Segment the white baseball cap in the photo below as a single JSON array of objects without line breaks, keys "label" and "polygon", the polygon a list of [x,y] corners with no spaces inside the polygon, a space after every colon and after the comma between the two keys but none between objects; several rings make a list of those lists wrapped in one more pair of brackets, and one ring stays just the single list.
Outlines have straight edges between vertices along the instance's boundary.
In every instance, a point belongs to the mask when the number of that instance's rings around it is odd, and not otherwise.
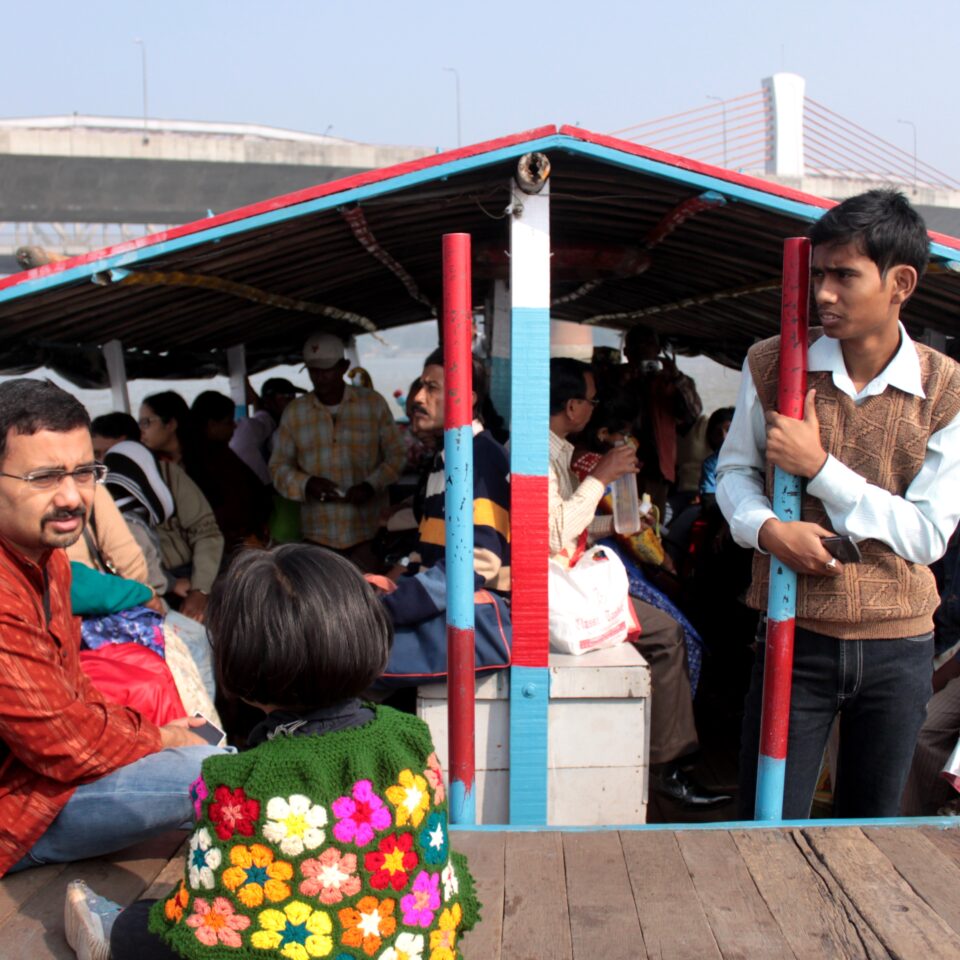
[{"label": "white baseball cap", "polygon": [[326,333],[318,333],[309,337],[306,341],[303,348],[303,358],[306,368],[330,369],[344,359],[345,349],[343,341],[337,336]]}]

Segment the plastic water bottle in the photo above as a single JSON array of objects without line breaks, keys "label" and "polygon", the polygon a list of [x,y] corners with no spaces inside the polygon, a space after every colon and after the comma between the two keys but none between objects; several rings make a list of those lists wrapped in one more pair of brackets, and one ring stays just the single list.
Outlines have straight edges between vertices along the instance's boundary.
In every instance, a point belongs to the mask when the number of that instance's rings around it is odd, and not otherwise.
[{"label": "plastic water bottle", "polygon": [[640,510],[636,478],[635,474],[629,473],[617,479],[612,486],[614,529],[620,535],[632,535],[640,530]]}]

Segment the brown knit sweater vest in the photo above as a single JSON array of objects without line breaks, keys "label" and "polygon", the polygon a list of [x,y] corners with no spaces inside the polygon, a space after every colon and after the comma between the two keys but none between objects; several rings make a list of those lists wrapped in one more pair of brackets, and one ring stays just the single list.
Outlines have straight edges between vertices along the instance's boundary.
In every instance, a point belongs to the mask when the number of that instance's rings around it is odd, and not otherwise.
[{"label": "brown knit sweater vest", "polygon": [[[901,497],[922,467],[929,437],[950,423],[960,410],[960,364],[927,346],[916,344],[925,399],[891,388],[858,404],[834,386],[830,372],[810,372],[807,388],[815,388],[821,441],[826,451],[871,483]],[[932,615],[939,601],[934,579],[928,567],[904,560],[882,541],[871,539],[859,543],[863,562],[845,565],[841,577],[798,575],[796,623],[801,627],[841,639],[889,639],[919,636],[933,629]],[[754,345],[748,353],[749,367],[764,411],[777,408],[779,336]],[[756,609],[766,610],[770,563],[777,560],[756,551],[753,561],[753,578],[746,602]],[[801,519],[832,529],[821,501],[803,492]],[[767,464],[766,490],[772,501],[773,467]],[[810,330],[810,343],[822,334],[821,328]]]}]

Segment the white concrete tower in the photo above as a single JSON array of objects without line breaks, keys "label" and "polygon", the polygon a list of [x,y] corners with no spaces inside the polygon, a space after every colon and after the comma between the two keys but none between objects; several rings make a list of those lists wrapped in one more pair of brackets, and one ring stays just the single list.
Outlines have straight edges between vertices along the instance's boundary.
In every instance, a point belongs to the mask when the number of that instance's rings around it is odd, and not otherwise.
[{"label": "white concrete tower", "polygon": [[762,80],[763,87],[767,94],[769,107],[768,131],[771,147],[766,164],[766,174],[780,178],[802,178],[804,174],[803,121],[805,79],[799,75],[788,73],[779,73]]}]

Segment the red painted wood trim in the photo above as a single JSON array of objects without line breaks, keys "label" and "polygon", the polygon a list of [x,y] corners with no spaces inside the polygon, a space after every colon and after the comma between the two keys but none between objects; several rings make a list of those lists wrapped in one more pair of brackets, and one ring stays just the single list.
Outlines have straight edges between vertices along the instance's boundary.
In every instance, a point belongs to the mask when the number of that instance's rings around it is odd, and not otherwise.
[{"label": "red painted wood trim", "polygon": [[547,568],[549,552],[548,529],[548,481],[546,476],[530,476],[514,474],[511,479],[511,545],[512,599],[511,616],[513,631],[512,661],[515,666],[546,667],[548,663],[549,641],[548,618],[548,587]]}]

